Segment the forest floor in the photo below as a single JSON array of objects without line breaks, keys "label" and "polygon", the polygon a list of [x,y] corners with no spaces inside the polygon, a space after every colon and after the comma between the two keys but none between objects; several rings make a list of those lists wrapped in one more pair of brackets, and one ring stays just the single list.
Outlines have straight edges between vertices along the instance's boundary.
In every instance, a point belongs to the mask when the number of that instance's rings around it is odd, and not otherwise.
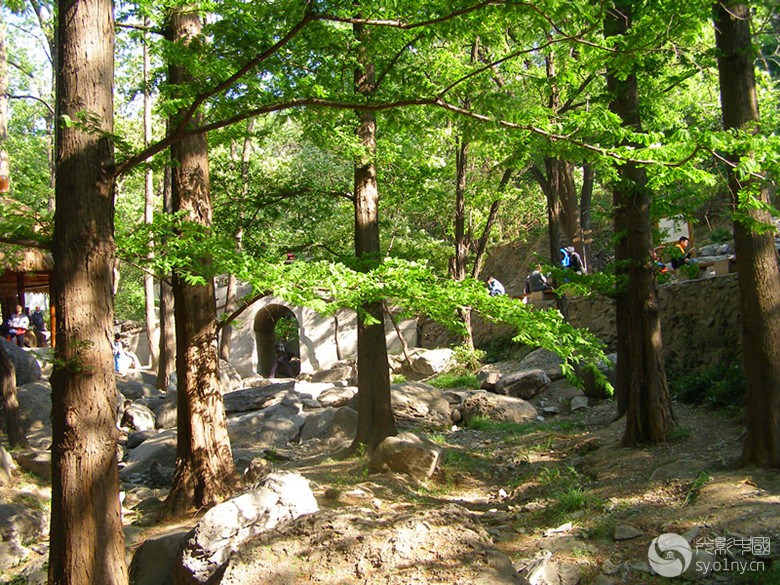
[{"label": "forest floor", "polygon": [[[692,550],[716,552],[714,572],[703,582],[780,584],[780,561],[768,559],[777,556],[780,539],[780,472],[737,466],[744,432],[738,416],[675,403],[676,426],[665,444],[632,449],[619,446],[626,419],[615,420],[615,402],[604,401],[582,411],[527,425],[488,424],[482,429],[464,429],[428,434],[444,449],[443,462],[434,477],[425,483],[400,489],[366,476],[366,460],[319,460],[314,464],[290,463],[311,481],[321,507],[365,501],[367,497],[392,500],[424,509],[455,503],[465,507],[479,518],[496,545],[519,566],[546,555],[555,566],[546,572],[557,583],[616,583],[649,584],[684,582],[650,573],[648,548],[652,540],[665,532],[687,536]],[[762,549],[770,541],[772,550],[764,558]],[[757,569],[741,575],[742,567]]]},{"label": "forest floor", "polygon": [[[426,432],[443,450],[441,465],[432,479],[417,485],[399,477],[368,476],[366,456],[342,460],[324,456],[307,457],[302,445],[292,451],[301,458],[274,465],[280,469],[295,469],[308,479],[322,509],[358,504],[381,510],[424,510],[457,504],[467,509],[482,525],[495,543],[518,567],[538,559],[547,559],[547,577],[553,574],[558,583],[664,584],[684,581],[651,574],[647,551],[652,540],[665,532],[686,535],[695,549],[718,548],[732,556],[717,556],[719,570],[702,582],[780,584],[780,575],[777,545],[780,540],[780,472],[738,466],[743,430],[740,417],[675,403],[676,425],[667,443],[634,449],[619,446],[626,420],[614,420],[615,402],[603,401],[584,410],[524,425],[488,423],[481,427]],[[0,502],[19,502],[36,494],[43,499],[46,487],[26,476],[0,489]],[[136,545],[149,536],[173,528],[147,525],[132,538]],[[26,583],[12,578],[24,569],[20,567],[0,577],[0,583]],[[754,572],[741,575],[735,559],[753,563]],[[29,545],[45,559],[47,544]],[[767,542],[771,543],[771,552],[758,550]],[[451,583],[461,582],[453,571]],[[759,555],[740,556],[742,551]]]}]

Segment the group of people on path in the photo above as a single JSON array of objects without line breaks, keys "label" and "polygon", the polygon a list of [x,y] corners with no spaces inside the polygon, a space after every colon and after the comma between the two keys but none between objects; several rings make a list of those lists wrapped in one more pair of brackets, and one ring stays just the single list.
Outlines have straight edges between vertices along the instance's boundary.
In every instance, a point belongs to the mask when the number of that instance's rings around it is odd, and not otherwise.
[{"label": "group of people on path", "polygon": [[[573,246],[560,247],[560,265],[576,274],[581,275],[587,273],[581,257]],[[537,265],[531,273],[527,276],[524,286],[524,296],[527,296],[535,292],[552,290],[553,287],[549,284],[547,277],[542,271],[541,265]],[[494,296],[506,294],[505,286],[491,274],[486,281],[489,296]]]},{"label": "group of people on path", "polygon": [[43,346],[46,342],[46,336],[47,330],[44,316],[39,306],[36,306],[35,310],[31,315],[28,309],[23,309],[22,305],[17,305],[15,311],[6,321],[4,327],[4,336],[6,340],[14,342],[21,347],[26,346],[25,336],[30,329],[35,335],[37,346]]}]

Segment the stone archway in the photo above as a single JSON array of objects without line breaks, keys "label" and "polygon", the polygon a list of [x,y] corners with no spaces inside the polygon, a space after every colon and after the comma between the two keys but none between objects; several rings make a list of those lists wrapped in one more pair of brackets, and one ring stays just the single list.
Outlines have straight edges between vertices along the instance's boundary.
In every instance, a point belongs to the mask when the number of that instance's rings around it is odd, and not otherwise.
[{"label": "stone archway", "polygon": [[[270,304],[257,311],[254,322],[254,330],[257,354],[257,373],[267,378],[271,372],[274,362],[274,347],[277,342],[283,342],[287,351],[295,356],[300,357],[299,337],[300,325],[295,313],[288,307],[280,304]],[[277,331],[283,326],[285,330],[284,332]]]}]

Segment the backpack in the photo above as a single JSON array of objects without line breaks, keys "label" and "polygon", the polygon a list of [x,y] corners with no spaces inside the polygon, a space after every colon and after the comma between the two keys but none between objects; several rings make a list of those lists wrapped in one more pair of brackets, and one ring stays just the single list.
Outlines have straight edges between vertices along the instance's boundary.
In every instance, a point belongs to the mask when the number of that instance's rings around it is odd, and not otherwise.
[{"label": "backpack", "polygon": [[561,246],[560,251],[562,257],[560,262],[562,267],[569,268],[571,264],[571,257],[567,249]]}]

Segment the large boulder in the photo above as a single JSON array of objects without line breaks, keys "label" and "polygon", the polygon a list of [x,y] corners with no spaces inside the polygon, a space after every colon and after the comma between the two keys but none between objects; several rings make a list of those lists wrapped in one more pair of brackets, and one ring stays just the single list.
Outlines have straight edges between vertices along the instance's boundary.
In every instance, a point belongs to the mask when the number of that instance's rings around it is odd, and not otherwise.
[{"label": "large boulder", "polygon": [[117,378],[116,382],[118,391],[126,398],[132,400],[137,400],[143,398],[155,397],[161,395],[161,391],[154,386],[138,380],[130,379],[123,379]]},{"label": "large boulder", "polygon": [[134,585],[173,585],[173,578],[172,571],[176,561],[179,556],[188,533],[180,531],[146,539],[135,551],[129,569],[130,582]]},{"label": "large boulder", "polygon": [[353,365],[344,364],[312,373],[309,381],[315,383],[321,382],[334,383],[342,381],[354,381],[355,375],[355,370]]},{"label": "large boulder", "polygon": [[124,481],[139,483],[144,479],[148,477],[153,464],[157,467],[175,468],[177,436],[176,430],[166,430],[153,437],[146,440],[128,454],[124,467],[120,470],[120,478]]},{"label": "large boulder", "polygon": [[542,369],[534,369],[532,370],[521,371],[510,375],[501,377],[495,385],[495,393],[530,400],[548,388],[552,382],[550,378]]},{"label": "large boulder", "polygon": [[17,390],[17,397],[19,404],[19,411],[22,427],[30,445],[38,449],[50,449],[52,432],[51,425],[51,384],[47,381],[38,381],[19,386]]},{"label": "large boulder", "polygon": [[443,391],[427,384],[419,382],[406,382],[398,384],[391,385],[391,399],[393,411],[396,417],[414,420],[418,422],[423,422],[435,426],[447,426],[450,422],[451,407]]},{"label": "large boulder", "polygon": [[16,386],[22,386],[40,380],[42,376],[41,372],[41,368],[34,354],[24,350],[15,343],[8,342],[5,338],[0,337],[0,343],[13,364],[16,376]]},{"label": "large boulder", "polygon": [[157,402],[153,405],[149,405],[149,408],[154,411],[156,428],[161,429],[175,429],[177,426],[177,391],[173,389],[168,391],[165,399],[161,402]]},{"label": "large boulder", "polygon": [[414,372],[426,377],[432,376],[446,371],[453,363],[453,350],[449,348],[440,348],[423,351],[415,356],[411,365]]},{"label": "large boulder", "polygon": [[176,566],[176,583],[182,585],[186,583],[196,584],[213,583],[212,578],[228,560],[232,552],[241,548],[242,544],[258,533],[271,530],[281,523],[292,520],[304,514],[311,514],[320,510],[306,479],[297,474],[286,472],[276,472],[266,477],[259,488],[217,505],[208,511],[189,535]]},{"label": "large boulder", "polygon": [[155,429],[155,414],[148,408],[140,404],[132,403],[124,407],[120,420],[120,427],[124,427],[133,431],[150,431]]},{"label": "large boulder", "polygon": [[459,409],[462,417],[466,423],[476,417],[483,417],[495,421],[503,421],[519,423],[525,423],[535,419],[538,413],[536,409],[528,402],[522,399],[513,397],[487,393],[477,393],[467,398]]},{"label": "large boulder", "polygon": [[439,461],[441,450],[435,444],[412,433],[407,432],[394,436],[388,437],[382,441],[372,455],[367,469],[372,473],[383,473],[388,472],[408,475],[419,481],[430,478],[435,471]]},{"label": "large boulder", "polygon": [[347,407],[335,408],[329,407],[308,415],[306,421],[301,429],[300,438],[301,442],[316,438],[326,440],[333,439],[350,440],[354,438],[357,430],[357,411]]},{"label": "large boulder", "polygon": [[228,428],[232,446],[242,448],[255,448],[284,447],[291,441],[297,438],[306,419],[303,413],[303,407],[299,397],[294,392],[287,392],[279,403],[259,411],[240,415],[235,415],[228,418]]},{"label": "large boulder", "polygon": [[490,537],[463,507],[449,505],[438,509],[403,511],[384,510],[377,511],[363,507],[351,507],[326,510],[316,514],[303,516],[292,522],[259,534],[230,556],[223,572],[214,578],[213,585],[241,585],[252,583],[275,585],[310,582],[329,583],[381,583],[385,585],[424,585],[443,584],[498,585],[527,583],[515,570],[510,559],[492,544]]},{"label": "large boulder", "polygon": [[322,407],[337,407],[346,406],[357,393],[358,388],[353,386],[339,387],[335,386],[319,394],[317,400]]},{"label": "large boulder", "polygon": [[544,348],[540,348],[533,351],[523,358],[517,368],[518,371],[540,369],[544,371],[551,380],[556,380],[564,377],[561,368],[563,361],[558,355]]},{"label": "large boulder", "polygon": [[294,381],[288,380],[289,381],[278,382],[258,388],[244,388],[228,392],[223,395],[223,400],[226,413],[231,414],[257,411],[274,405],[280,403],[286,394],[291,391],[294,385]]}]

